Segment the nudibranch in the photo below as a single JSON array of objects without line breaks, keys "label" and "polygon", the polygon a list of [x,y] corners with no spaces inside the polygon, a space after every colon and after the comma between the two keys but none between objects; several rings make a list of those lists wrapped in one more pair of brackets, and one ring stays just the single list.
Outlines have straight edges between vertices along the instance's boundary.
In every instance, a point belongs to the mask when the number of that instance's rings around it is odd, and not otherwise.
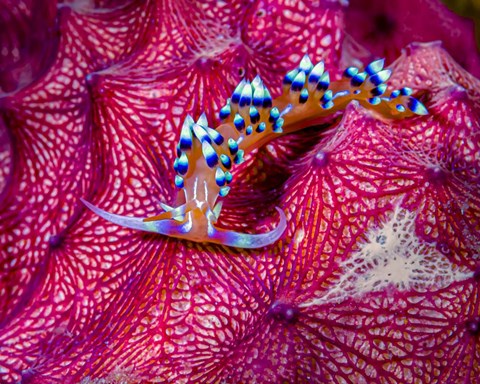
[{"label": "nudibranch", "polygon": [[245,155],[275,138],[314,125],[316,121],[344,109],[350,101],[355,100],[363,106],[391,119],[428,114],[427,110],[420,101],[411,96],[413,90],[405,88],[388,92],[386,83],[392,72],[384,68],[384,60],[377,60],[371,63],[362,71],[355,67],[348,67],[339,81],[331,81],[322,61],[314,65],[306,54],[297,68],[287,73],[283,81],[283,94],[274,100],[259,76],[250,81],[242,80],[219,113],[219,117],[222,122],[216,129],[211,128],[204,113],[196,121],[188,115],[183,123],[177,147],[177,156],[172,167],[177,172],[174,181],[178,191],[174,206],[162,204],[163,212],[154,217],[140,218],[117,215],[105,211],[82,199],[83,203],[96,214],[113,223],[125,227],[198,242],[211,242],[239,248],[259,248],[276,242],[282,235],[286,227],[286,216],[278,206],[279,223],[273,230],[260,234],[250,234],[220,229],[215,226],[222,209],[222,198],[228,195],[233,177],[231,172],[234,166],[243,162]]}]

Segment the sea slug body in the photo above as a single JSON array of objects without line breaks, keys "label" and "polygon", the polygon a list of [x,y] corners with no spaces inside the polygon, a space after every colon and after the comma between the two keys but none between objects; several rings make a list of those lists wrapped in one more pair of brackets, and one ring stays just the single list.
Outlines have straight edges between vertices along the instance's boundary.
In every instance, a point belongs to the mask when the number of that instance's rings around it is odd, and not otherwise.
[{"label": "sea slug body", "polygon": [[401,118],[428,113],[422,103],[411,96],[412,90],[407,87],[389,92],[385,83],[389,78],[392,71],[383,68],[384,60],[377,60],[371,63],[362,71],[355,67],[348,67],[339,81],[331,82],[322,61],[314,65],[306,54],[297,68],[287,73],[283,81],[283,94],[274,100],[258,75],[252,82],[242,80],[219,113],[222,124],[215,129],[211,128],[204,113],[196,121],[190,116],[185,117],[177,147],[177,157],[173,166],[176,173],[174,181],[178,191],[174,207],[162,203],[163,212],[156,216],[147,218],[137,218],[118,215],[107,212],[82,199],[83,203],[97,215],[120,226],[198,242],[210,242],[238,248],[260,248],[276,242],[286,229],[286,218],[284,212],[277,207],[280,219],[275,229],[261,234],[250,234],[220,229],[215,226],[222,210],[222,198],[228,195],[233,177],[231,171],[236,164],[242,163],[245,155],[281,135],[291,133],[311,126],[313,121],[343,110],[352,99],[387,118]]}]

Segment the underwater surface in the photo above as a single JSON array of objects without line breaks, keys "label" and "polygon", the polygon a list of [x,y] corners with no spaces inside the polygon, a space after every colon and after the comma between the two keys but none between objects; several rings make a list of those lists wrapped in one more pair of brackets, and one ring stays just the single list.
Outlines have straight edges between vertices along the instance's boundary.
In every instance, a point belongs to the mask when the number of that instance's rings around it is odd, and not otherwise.
[{"label": "underwater surface", "polygon": [[[204,0],[80,0],[74,1],[0,0],[0,383],[480,383],[480,80],[480,60],[472,22],[454,13],[437,0],[301,0]],[[480,8],[474,0],[455,4],[472,17]]]}]

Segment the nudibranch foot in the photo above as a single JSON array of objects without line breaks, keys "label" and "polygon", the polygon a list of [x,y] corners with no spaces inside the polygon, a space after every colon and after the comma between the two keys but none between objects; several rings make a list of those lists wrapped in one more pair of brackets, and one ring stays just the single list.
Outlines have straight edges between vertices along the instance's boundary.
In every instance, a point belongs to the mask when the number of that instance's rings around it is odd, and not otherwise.
[{"label": "nudibranch foot", "polygon": [[[170,219],[153,220],[144,218],[130,217],[111,213],[101,209],[81,198],[79,199],[93,212],[106,220],[123,227],[147,232],[156,233],[177,238],[199,242],[207,242],[240,248],[254,249],[267,246],[277,241],[282,235],[286,228],[286,218],[284,212],[280,208],[276,207],[280,217],[280,220],[276,228],[268,232],[259,234],[250,234],[237,232],[218,228],[213,225],[214,220],[208,220],[207,225],[199,228],[196,225],[196,221],[192,219],[193,215],[193,211],[186,212],[183,222],[177,221],[177,217]],[[213,217],[216,221],[215,212],[210,215],[206,217]],[[185,211],[185,207],[182,207],[181,211]]]}]

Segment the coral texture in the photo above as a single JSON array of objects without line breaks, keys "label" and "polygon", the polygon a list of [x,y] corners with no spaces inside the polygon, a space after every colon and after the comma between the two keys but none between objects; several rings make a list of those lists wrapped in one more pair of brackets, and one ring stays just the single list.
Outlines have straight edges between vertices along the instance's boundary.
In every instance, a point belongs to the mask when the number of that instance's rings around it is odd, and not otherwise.
[{"label": "coral texture", "polygon": [[[274,207],[279,206],[286,212],[287,228],[281,240],[267,248],[248,250],[188,241],[121,228],[93,214],[79,201],[82,197],[108,211],[131,216],[156,216],[160,202],[169,203],[175,194],[173,162],[182,122],[188,113],[197,118],[204,111],[209,121],[218,121],[218,111],[240,80],[260,75],[275,97],[281,93],[281,79],[307,52],[314,62],[324,60],[334,79],[341,75],[344,63],[379,54],[359,47],[345,31],[361,27],[349,22],[347,2],[302,0],[235,1],[79,1],[66,3],[1,0],[0,63],[0,381],[8,383],[98,383],[161,382],[184,383],[480,383],[480,82],[464,69],[478,73],[478,54],[466,49],[462,68],[439,43],[411,43],[392,64],[392,87],[410,86],[428,109],[430,115],[392,121],[351,102],[344,112],[294,134],[284,136],[253,152],[235,171],[232,188],[224,203],[219,225],[250,233],[269,231],[276,219]],[[439,5],[425,0],[421,13],[427,19]],[[454,34],[439,35],[447,48],[458,46]],[[396,55],[412,38],[392,39]],[[456,26],[461,21],[443,9],[444,18]],[[437,39],[428,33],[424,40]]]},{"label": "coral texture", "polygon": [[[367,48],[369,53],[375,56],[386,57],[388,62],[395,60],[403,47],[412,42],[420,42],[441,41],[456,61],[477,77],[480,76],[480,55],[477,50],[473,31],[473,22],[451,13],[439,0],[414,0],[394,1],[372,0],[351,0],[346,15],[346,31],[353,36],[355,40]],[[434,20],[427,23],[426,20]]]}]

